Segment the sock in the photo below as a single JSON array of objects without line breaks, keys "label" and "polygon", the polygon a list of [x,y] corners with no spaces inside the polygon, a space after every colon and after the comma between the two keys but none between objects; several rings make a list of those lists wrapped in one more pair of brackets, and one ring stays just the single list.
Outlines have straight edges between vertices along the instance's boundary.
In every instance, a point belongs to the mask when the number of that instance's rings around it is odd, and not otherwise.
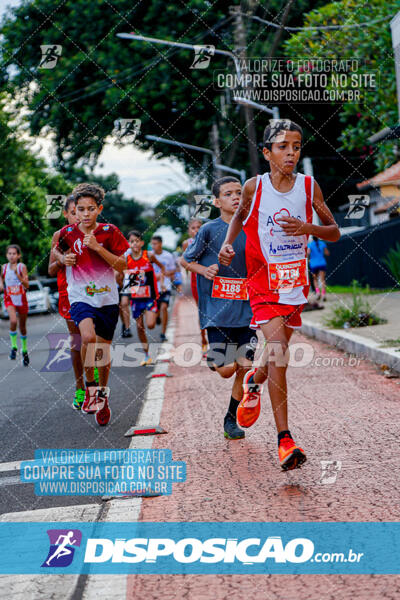
[{"label": "sock", "polygon": [[27,353],[27,336],[25,335],[20,335],[20,338],[22,350],[23,353]]},{"label": "sock", "polygon": [[323,297],[326,293],[326,291],[324,288],[322,291],[322,295]]},{"label": "sock", "polygon": [[237,409],[239,405],[240,401],[235,400],[231,395],[231,397],[230,402],[226,416],[227,419],[230,415],[230,417],[235,419],[236,421],[236,415]]},{"label": "sock", "polygon": [[319,295],[320,294],[320,290],[319,287],[314,288],[316,289],[316,294]]},{"label": "sock", "polygon": [[280,442],[284,437],[288,437],[292,439],[293,439],[289,430],[282,430],[278,435],[278,447],[280,443]]},{"label": "sock", "polygon": [[17,332],[13,332],[11,331],[9,332],[11,344],[12,349],[16,349],[18,348],[17,343]]},{"label": "sock", "polygon": [[97,386],[97,383],[94,381],[90,382],[86,381],[86,387],[93,387]]}]

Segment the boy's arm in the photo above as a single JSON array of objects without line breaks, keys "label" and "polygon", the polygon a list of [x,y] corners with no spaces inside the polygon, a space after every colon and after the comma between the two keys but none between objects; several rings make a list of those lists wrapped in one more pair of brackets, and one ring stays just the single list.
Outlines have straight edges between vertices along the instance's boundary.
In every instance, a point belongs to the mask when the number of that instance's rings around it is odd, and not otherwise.
[{"label": "boy's arm", "polygon": [[156,257],[154,253],[148,255],[149,257],[150,262],[151,262],[157,265],[161,270],[164,275],[166,274],[165,271],[165,267]]},{"label": "boy's arm", "polygon": [[51,249],[49,258],[48,273],[52,277],[56,276],[61,266],[59,262],[55,256],[53,251],[56,245],[58,244],[60,234],[59,230],[53,234],[51,245]]},{"label": "boy's arm", "polygon": [[316,180],[314,183],[314,193],[313,206],[324,225],[318,225],[311,223],[306,223],[293,217],[281,217],[279,223],[286,234],[296,236],[305,235],[312,235],[321,239],[334,242],[340,238],[340,232],[332,214],[325,202],[323,196],[321,189]]},{"label": "boy's arm", "polygon": [[223,243],[218,256],[219,262],[224,265],[229,265],[234,257],[235,253],[232,245],[242,229],[243,222],[248,216],[254,194],[256,190],[256,185],[257,177],[250,178],[252,179],[247,180],[243,188],[240,203],[229,225],[226,237]]},{"label": "boy's arm", "polygon": [[187,270],[201,275],[210,280],[214,279],[217,274],[219,270],[218,264],[210,265],[212,266],[207,267],[196,262],[188,262],[181,256],[180,261],[181,265]]}]

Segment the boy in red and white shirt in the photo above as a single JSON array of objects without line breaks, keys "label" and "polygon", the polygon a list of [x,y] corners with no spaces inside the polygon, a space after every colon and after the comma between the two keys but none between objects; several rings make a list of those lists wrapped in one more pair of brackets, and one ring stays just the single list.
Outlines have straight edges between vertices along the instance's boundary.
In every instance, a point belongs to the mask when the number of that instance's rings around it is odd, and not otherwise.
[{"label": "boy in red and white shirt", "polygon": [[[109,421],[111,413],[108,404],[109,390],[107,386],[110,368],[110,346],[119,315],[119,297],[113,269],[122,273],[126,266],[125,252],[130,246],[117,226],[107,223],[98,223],[97,219],[103,210],[104,190],[97,185],[84,183],[78,185],[72,192],[76,208],[78,223],[64,227],[60,232],[58,245],[53,250],[54,256],[61,264],[72,268],[66,271],[68,296],[70,304],[70,314],[81,335],[81,354],[86,376],[86,392],[82,410],[86,412],[96,412],[96,420],[99,425],[106,425]],[[96,347],[101,350],[102,358],[98,364],[99,376],[99,387],[94,380],[94,372],[96,353]]]},{"label": "boy in red and white shirt", "polygon": [[[57,276],[57,284],[59,293],[58,310],[61,317],[65,320],[70,336],[70,347],[71,359],[75,377],[76,386],[74,398],[71,406],[76,410],[80,410],[82,406],[85,396],[85,388],[83,374],[83,368],[80,350],[81,346],[80,331],[70,315],[70,305],[67,288],[68,288],[67,273],[71,270],[71,266],[60,265],[54,256],[53,250],[51,251],[48,269],[48,272],[51,277]],[[63,213],[68,225],[74,225],[77,221],[75,202],[73,196],[68,196],[65,203]],[[52,249],[58,245],[61,229],[54,233],[51,245]]]},{"label": "boy in red and white shirt", "polygon": [[1,269],[0,286],[0,291],[4,291],[4,304],[9,316],[10,324],[10,331],[11,349],[9,357],[12,361],[16,359],[18,349],[17,342],[17,324],[19,323],[21,347],[22,347],[22,361],[24,366],[29,366],[29,358],[27,350],[27,338],[26,323],[28,312],[28,304],[26,295],[26,291],[29,287],[29,282],[27,269],[26,265],[20,262],[21,256],[21,250],[18,244],[10,244],[7,248],[6,255],[8,263],[3,265]]},{"label": "boy in red and white shirt", "polygon": [[[237,422],[244,427],[250,427],[259,417],[262,385],[268,377],[268,387],[278,435],[279,460],[282,468],[286,470],[298,467],[307,460],[304,451],[295,444],[288,428],[286,374],[288,359],[288,344],[294,329],[301,326],[301,311],[306,303],[309,288],[307,262],[307,240],[309,235],[333,242],[339,239],[340,233],[332,214],[325,203],[319,186],[312,177],[293,173],[300,157],[303,134],[301,127],[291,120],[272,120],[265,130],[263,155],[270,165],[270,172],[250,179],[245,184],[240,205],[231,223],[218,258],[222,264],[229,265],[235,253],[232,244],[243,227],[246,234],[247,285],[253,316],[253,324],[260,327],[266,340],[266,347],[262,360],[263,366],[248,372],[244,379],[244,395],[237,411]],[[313,225],[312,220],[313,207],[320,218],[322,225]]]}]

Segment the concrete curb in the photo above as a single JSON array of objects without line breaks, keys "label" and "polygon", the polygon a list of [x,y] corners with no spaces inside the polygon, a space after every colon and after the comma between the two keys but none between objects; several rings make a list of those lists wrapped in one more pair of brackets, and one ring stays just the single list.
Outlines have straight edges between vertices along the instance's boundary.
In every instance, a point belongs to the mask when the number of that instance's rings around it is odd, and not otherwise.
[{"label": "concrete curb", "polygon": [[400,351],[397,351],[393,348],[380,348],[378,343],[355,334],[340,330],[330,330],[309,321],[303,318],[303,323],[300,332],[309,337],[311,337],[334,346],[338,349],[348,352],[362,358],[366,358],[378,364],[385,364],[393,371],[400,375]]}]

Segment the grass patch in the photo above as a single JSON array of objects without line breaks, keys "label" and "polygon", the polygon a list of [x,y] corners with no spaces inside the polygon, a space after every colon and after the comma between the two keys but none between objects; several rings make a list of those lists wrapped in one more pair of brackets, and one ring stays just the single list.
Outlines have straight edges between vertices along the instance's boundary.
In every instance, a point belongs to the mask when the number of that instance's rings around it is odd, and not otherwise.
[{"label": "grass patch", "polygon": [[[346,286],[338,285],[327,286],[326,285],[327,293],[340,294],[353,294],[353,285]],[[363,287],[359,286],[360,291],[365,295],[378,294],[382,294],[397,291],[392,288],[379,288],[381,289],[370,288],[368,284],[367,286]]]},{"label": "grass patch", "polygon": [[383,348],[384,347],[389,347],[400,346],[400,338],[396,338],[398,339],[393,339],[385,340],[379,347]]},{"label": "grass patch", "polygon": [[329,327],[334,328],[340,328],[361,327],[384,323],[387,322],[373,312],[368,302],[365,298],[366,293],[359,285],[357,281],[353,280],[351,289],[352,301],[350,308],[342,305],[338,304],[332,308],[332,313],[324,319],[324,323]]}]

